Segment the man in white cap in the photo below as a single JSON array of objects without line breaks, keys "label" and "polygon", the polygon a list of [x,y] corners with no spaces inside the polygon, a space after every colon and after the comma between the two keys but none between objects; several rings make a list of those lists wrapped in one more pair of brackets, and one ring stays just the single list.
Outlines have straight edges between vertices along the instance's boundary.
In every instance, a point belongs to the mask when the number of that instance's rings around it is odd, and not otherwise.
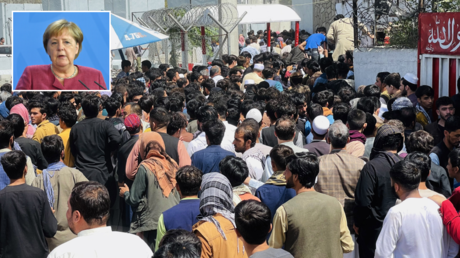
[{"label": "man in white cap", "polygon": [[[355,203],[355,191],[362,169],[366,163],[363,160],[347,153],[346,148],[347,143],[350,141],[348,127],[340,120],[336,120],[330,127],[328,131],[328,141],[331,145],[331,153],[323,156],[319,157],[319,172],[317,178],[317,182],[314,187],[316,191],[336,198],[341,203],[344,208],[345,213],[349,230],[352,235],[353,242],[356,242],[353,227],[353,211]],[[357,251],[352,252],[344,255],[344,257],[355,257]]]},{"label": "man in white cap", "polygon": [[246,119],[254,119],[259,125],[259,130],[257,138],[257,142],[255,146],[256,148],[260,149],[262,153],[266,156],[268,156],[269,155],[272,148],[270,146],[260,143],[259,139],[260,137],[260,132],[263,128],[262,125],[263,121],[263,116],[259,110],[255,108],[254,108],[250,110],[249,111],[246,115]]},{"label": "man in white cap", "polygon": [[249,73],[244,76],[243,81],[244,82],[241,86],[241,90],[244,91],[246,82],[246,80],[253,80],[256,85],[265,80],[262,77],[262,72],[264,69],[264,65],[262,64],[256,63],[258,64],[254,64],[253,72]]},{"label": "man in white cap", "polygon": [[411,73],[407,73],[402,79],[401,81],[401,85],[404,89],[403,90],[403,96],[407,96],[407,98],[409,98],[413,105],[415,107],[418,103],[417,97],[415,93],[417,89],[418,77]]},{"label": "man in white cap", "polygon": [[314,153],[319,157],[330,153],[330,145],[326,142],[325,138],[329,128],[330,124],[329,119],[322,115],[321,116],[317,116],[313,121],[311,133],[313,134],[313,141],[309,144],[305,145],[304,148],[309,150],[309,151]]}]

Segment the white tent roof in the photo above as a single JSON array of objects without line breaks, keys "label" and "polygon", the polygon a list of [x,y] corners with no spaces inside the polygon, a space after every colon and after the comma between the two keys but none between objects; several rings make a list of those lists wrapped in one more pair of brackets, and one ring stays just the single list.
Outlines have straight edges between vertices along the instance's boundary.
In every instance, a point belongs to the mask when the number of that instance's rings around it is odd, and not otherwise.
[{"label": "white tent roof", "polygon": [[248,12],[246,15],[240,23],[241,24],[249,24],[264,23],[283,22],[300,21],[301,19],[297,13],[291,8],[287,6],[278,4],[271,4],[267,5],[237,5],[238,14],[239,18],[244,12]]}]

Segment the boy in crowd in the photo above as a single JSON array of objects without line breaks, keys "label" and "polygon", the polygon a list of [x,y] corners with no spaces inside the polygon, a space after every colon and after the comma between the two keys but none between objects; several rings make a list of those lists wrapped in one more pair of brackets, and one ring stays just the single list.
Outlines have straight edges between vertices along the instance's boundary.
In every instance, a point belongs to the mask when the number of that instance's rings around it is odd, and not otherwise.
[{"label": "boy in crowd", "polygon": [[417,89],[415,93],[418,102],[415,106],[415,107],[417,111],[416,118],[416,122],[420,123],[423,126],[425,126],[432,123],[433,119],[432,114],[432,108],[434,97],[434,92],[433,88],[429,86],[424,85],[417,88]]}]

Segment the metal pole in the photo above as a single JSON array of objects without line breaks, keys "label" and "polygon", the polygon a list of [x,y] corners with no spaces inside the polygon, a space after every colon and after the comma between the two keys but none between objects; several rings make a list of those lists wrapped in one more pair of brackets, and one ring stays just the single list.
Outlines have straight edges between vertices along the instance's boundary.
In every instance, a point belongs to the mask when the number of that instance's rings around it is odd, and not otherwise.
[{"label": "metal pole", "polygon": [[296,21],[295,24],[295,46],[298,46],[299,42],[299,21]]},{"label": "metal pole", "polygon": [[270,54],[271,50],[270,52],[271,47],[271,27],[270,23],[267,23],[267,49]]},{"label": "metal pole", "polygon": [[203,61],[202,61],[205,66],[207,65],[207,60],[206,45],[205,32],[205,28],[203,25],[201,28],[202,44],[202,55]]},{"label": "metal pole", "polygon": [[354,41],[354,47],[357,48],[358,48],[359,44],[358,37],[358,19],[357,14],[358,10],[357,3],[358,0],[353,0],[353,17]]}]

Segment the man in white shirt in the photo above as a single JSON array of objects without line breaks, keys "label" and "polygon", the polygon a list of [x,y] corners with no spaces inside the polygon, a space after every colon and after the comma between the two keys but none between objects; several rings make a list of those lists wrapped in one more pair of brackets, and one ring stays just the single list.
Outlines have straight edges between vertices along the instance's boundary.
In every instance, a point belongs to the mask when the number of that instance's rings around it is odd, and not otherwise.
[{"label": "man in white shirt", "polygon": [[79,236],[57,247],[49,254],[48,258],[98,258],[102,257],[119,258],[133,257],[140,258],[149,258],[153,256],[153,252],[141,238],[135,235],[121,232],[112,232],[111,227],[106,226],[109,215],[110,203],[110,199],[109,194],[106,188],[98,182],[90,181],[86,181],[75,184],[68,202],[67,221],[72,232]]},{"label": "man in white shirt", "polygon": [[213,81],[217,84],[217,82],[225,78],[221,75],[221,68],[219,66],[215,65],[216,66],[212,66],[210,70],[210,75]]},{"label": "man in white shirt", "polygon": [[375,255],[376,258],[385,257],[392,257],[396,258],[403,257],[431,258],[434,257],[454,257],[458,254],[459,247],[448,234],[443,224],[442,219],[438,212],[439,206],[430,199],[421,197],[418,188],[421,176],[420,170],[416,164],[406,160],[397,163],[391,168],[390,173],[391,182],[397,195],[402,202],[390,209],[384,220],[383,226],[377,241]]}]

